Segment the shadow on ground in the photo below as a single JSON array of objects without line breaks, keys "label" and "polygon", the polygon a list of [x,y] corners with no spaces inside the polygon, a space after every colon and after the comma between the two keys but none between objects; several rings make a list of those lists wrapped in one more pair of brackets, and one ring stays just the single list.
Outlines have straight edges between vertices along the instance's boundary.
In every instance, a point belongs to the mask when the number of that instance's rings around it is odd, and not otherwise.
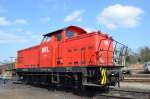
[{"label": "shadow on ground", "polygon": [[35,85],[31,84],[29,85],[40,88],[43,88],[49,91],[54,92],[56,91],[69,93],[79,96],[85,97],[89,97],[88,98],[96,96],[97,94],[108,93],[109,91],[109,89],[105,87],[100,87],[102,88],[98,87],[91,87],[87,86],[83,88],[85,89],[76,89],[64,87],[58,86],[53,86],[39,85],[35,84],[37,85],[33,84]]},{"label": "shadow on ground", "polygon": [[[27,84],[20,82],[22,81],[17,81],[7,80],[6,79],[5,86],[9,85],[10,87],[12,83],[14,85],[18,84],[17,85],[19,84],[19,86],[21,85],[23,86],[30,85],[32,87],[41,88],[47,90],[51,92],[60,92],[64,93],[63,92],[71,94],[78,96],[90,98],[96,96],[98,94],[104,93],[108,93],[109,92],[108,88],[104,87],[91,87],[87,86],[82,89],[76,89],[70,88],[59,86],[50,86],[46,85],[32,84]],[[0,80],[0,85],[4,84],[3,83],[3,80]],[[30,86],[26,86],[28,87]]]}]

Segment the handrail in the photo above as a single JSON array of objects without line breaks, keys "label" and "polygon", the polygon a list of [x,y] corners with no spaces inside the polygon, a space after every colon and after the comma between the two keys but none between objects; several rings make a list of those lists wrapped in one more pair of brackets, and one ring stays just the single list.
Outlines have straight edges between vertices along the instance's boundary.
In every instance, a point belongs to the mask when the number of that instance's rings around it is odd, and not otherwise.
[{"label": "handrail", "polygon": [[[127,48],[125,45],[117,41],[113,40],[112,41],[111,43],[111,40],[111,39],[101,39],[99,42],[98,48],[96,52],[96,58],[97,64],[98,66],[99,59],[100,55],[99,57],[99,52],[103,51],[102,52],[106,51],[107,53],[106,55],[107,57],[106,56],[107,60],[106,64],[107,62],[107,66],[109,62],[110,63],[109,61],[108,63],[109,59],[109,52],[112,52],[112,64],[115,65],[115,56],[114,58],[115,54],[115,53],[118,43],[120,48],[119,55],[120,56],[115,55],[120,58],[118,58],[118,61],[121,61],[119,64],[120,65],[125,65],[125,63],[123,64],[124,58],[126,52],[124,53],[123,54],[124,50],[127,50],[124,48]],[[109,46],[108,46],[107,50],[100,50],[102,43],[101,45],[102,41],[104,41],[105,40],[110,40],[109,42]],[[115,44],[114,45],[113,51],[110,51],[110,48],[111,44]]]}]

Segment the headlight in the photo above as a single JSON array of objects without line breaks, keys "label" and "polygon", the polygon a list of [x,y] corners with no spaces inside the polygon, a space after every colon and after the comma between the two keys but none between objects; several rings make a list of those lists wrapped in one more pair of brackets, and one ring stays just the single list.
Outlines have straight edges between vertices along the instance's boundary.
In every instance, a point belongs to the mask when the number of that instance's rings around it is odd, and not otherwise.
[{"label": "headlight", "polygon": [[116,74],[113,73],[110,75],[114,76]]}]

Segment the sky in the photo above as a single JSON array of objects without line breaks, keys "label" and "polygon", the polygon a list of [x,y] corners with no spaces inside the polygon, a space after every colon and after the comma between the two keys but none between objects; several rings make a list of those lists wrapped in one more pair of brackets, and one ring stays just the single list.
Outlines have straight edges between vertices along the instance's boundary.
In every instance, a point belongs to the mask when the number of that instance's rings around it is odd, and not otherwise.
[{"label": "sky", "polygon": [[0,62],[10,60],[10,57],[15,57],[18,50],[35,45],[41,43],[42,35],[67,26],[71,25],[75,25],[79,26],[83,28],[89,32],[99,30],[111,36],[116,40],[126,45],[135,51],[141,47],[148,46],[150,47],[150,8],[149,6],[150,2],[149,0],[0,0]]}]

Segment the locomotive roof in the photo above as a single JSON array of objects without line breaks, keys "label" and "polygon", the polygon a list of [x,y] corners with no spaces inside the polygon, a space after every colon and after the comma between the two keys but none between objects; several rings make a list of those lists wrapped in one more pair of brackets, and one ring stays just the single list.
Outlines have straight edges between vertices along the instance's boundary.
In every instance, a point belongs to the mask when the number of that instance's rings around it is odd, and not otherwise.
[{"label": "locomotive roof", "polygon": [[76,30],[82,33],[87,33],[84,29],[80,28],[81,27],[70,25],[72,26],[64,27],[66,28],[61,28],[61,29],[51,32],[48,33],[43,35],[44,36],[48,35],[52,35],[58,32],[59,32],[70,29]]}]

